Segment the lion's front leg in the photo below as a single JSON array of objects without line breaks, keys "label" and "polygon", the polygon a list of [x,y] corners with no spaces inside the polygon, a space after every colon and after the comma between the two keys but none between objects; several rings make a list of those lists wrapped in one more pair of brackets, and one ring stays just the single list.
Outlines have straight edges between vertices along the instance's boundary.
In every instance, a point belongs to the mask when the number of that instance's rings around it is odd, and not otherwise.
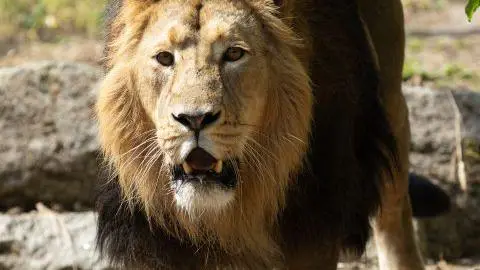
[{"label": "lion's front leg", "polygon": [[405,39],[402,5],[401,0],[356,0],[359,5],[361,13],[373,43],[374,49],[378,58],[380,81],[380,91],[392,130],[397,143],[400,169],[393,171],[394,179],[385,179],[386,186],[382,194],[382,207],[374,222],[374,233],[379,257],[380,269],[385,270],[394,270],[398,269],[413,270],[424,268],[415,240],[412,223],[412,216],[408,193],[408,175],[410,134],[408,118],[408,110],[401,89]]},{"label": "lion's front leg", "polygon": [[399,92],[392,94],[388,103],[396,105],[388,107],[390,121],[397,141],[399,158],[399,168],[394,171],[394,180],[387,179],[382,198],[382,207],[373,224],[380,269],[385,270],[411,270],[424,269],[423,263],[418,250],[412,224],[412,212],[408,194],[408,167],[409,163],[408,156],[410,139],[410,135],[408,117],[408,113],[403,96]]},{"label": "lion's front leg", "polygon": [[385,270],[410,270],[425,269],[418,251],[413,230],[411,218],[411,209],[408,196],[404,196],[403,199],[399,199],[396,206],[385,206],[374,222],[374,232],[380,269]]}]

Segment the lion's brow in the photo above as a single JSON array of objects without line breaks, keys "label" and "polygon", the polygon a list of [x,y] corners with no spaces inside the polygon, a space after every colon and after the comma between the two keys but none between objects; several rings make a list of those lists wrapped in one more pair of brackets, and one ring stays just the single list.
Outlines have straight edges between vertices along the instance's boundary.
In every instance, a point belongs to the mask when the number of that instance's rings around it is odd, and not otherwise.
[{"label": "lion's brow", "polygon": [[168,39],[170,43],[176,45],[180,45],[184,44],[188,41],[190,32],[188,28],[187,28],[183,25],[176,25],[171,27],[168,31]]},{"label": "lion's brow", "polygon": [[189,11],[185,15],[182,19],[183,23],[182,25],[176,25],[171,27],[168,31],[168,38],[170,43],[178,45],[184,45],[192,42],[192,38],[190,37],[191,31],[199,31],[201,27],[200,20],[200,13],[203,5],[201,0],[195,0],[190,3],[191,7]]}]

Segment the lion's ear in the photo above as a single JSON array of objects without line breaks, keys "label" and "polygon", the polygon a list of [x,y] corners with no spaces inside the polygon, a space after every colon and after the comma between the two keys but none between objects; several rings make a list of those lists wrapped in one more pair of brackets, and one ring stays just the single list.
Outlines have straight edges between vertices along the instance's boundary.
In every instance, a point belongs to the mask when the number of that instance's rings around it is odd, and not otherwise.
[{"label": "lion's ear", "polygon": [[293,6],[295,3],[295,1],[293,0],[268,0],[271,4],[273,1],[274,6],[277,7],[281,14],[287,17],[291,15],[290,14],[292,11]]},{"label": "lion's ear", "polygon": [[283,5],[284,1],[285,0],[273,0],[274,4],[280,7]]}]

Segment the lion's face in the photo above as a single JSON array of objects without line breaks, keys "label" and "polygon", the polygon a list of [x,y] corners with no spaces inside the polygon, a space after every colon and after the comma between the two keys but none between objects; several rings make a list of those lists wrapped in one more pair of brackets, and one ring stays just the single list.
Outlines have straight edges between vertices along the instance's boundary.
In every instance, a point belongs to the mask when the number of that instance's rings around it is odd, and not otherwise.
[{"label": "lion's face", "polygon": [[171,186],[174,191],[177,205],[188,210],[195,208],[221,209],[234,199],[238,178],[237,172],[240,168],[248,146],[248,141],[254,141],[258,134],[254,133],[264,124],[263,113],[266,105],[269,71],[265,54],[267,50],[261,24],[242,5],[215,1],[206,1],[197,5],[179,4],[174,2],[165,4],[155,12],[156,18],[146,29],[135,56],[139,85],[137,89],[148,116],[154,122],[158,147],[163,154],[164,163],[171,169]]},{"label": "lion's face", "polygon": [[[168,216],[173,217],[187,230],[197,235],[196,229],[227,235],[231,230],[262,230],[267,219],[271,222],[284,201],[284,194],[292,173],[299,168],[306,151],[311,119],[312,95],[306,68],[295,54],[298,44],[296,37],[276,14],[271,0],[240,1],[219,0],[203,1],[152,1],[126,0],[126,5],[117,22],[122,29],[111,47],[110,63],[111,67],[101,88],[97,108],[102,146],[107,157],[113,165],[126,198],[144,204],[147,215],[153,215],[160,224]],[[201,214],[203,221],[196,219],[195,224],[203,223],[203,227],[189,224],[192,214]]]}]

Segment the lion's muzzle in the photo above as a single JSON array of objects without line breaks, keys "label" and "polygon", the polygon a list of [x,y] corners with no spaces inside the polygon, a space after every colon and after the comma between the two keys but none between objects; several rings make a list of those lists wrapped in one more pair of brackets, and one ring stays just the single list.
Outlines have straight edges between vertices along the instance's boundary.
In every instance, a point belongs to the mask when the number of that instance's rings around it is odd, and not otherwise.
[{"label": "lion's muzzle", "polygon": [[172,172],[172,187],[175,192],[175,198],[178,205],[189,213],[193,213],[197,210],[203,211],[206,209],[220,209],[232,201],[237,183],[237,178],[235,172],[238,167],[238,162],[227,157],[215,151],[218,145],[212,138],[212,133],[218,133],[220,125],[222,125],[224,112],[220,110],[201,110],[197,107],[192,110],[192,106],[187,106],[177,106],[177,111],[172,113],[173,124],[184,129],[183,133],[186,139],[179,144],[183,146],[180,157],[174,161]]}]

